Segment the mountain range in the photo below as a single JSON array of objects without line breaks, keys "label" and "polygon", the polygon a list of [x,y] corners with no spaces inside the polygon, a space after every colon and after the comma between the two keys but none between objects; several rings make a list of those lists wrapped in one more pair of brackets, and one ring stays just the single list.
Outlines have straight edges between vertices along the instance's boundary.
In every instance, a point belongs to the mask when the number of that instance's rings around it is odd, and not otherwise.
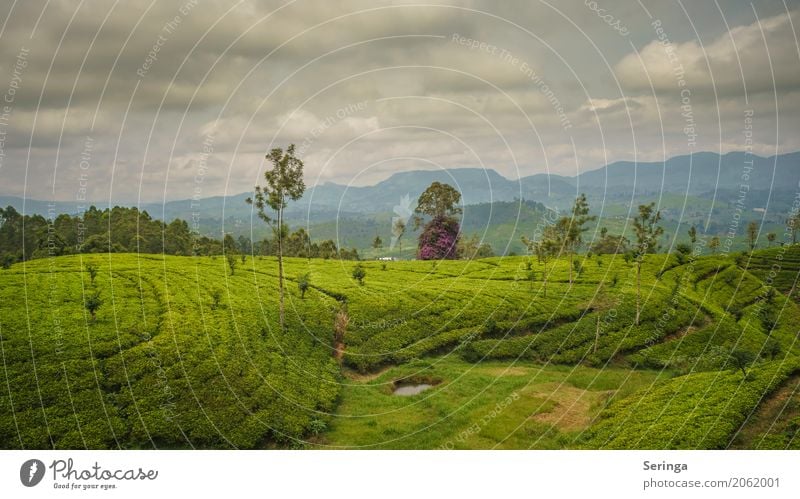
[{"label": "mountain range", "polygon": [[[407,195],[413,208],[419,194],[433,181],[446,182],[461,191],[463,205],[470,205],[521,200],[533,200],[551,207],[568,208],[578,193],[586,193],[592,205],[618,205],[624,213],[630,206],[669,194],[684,200],[688,197],[714,201],[716,206],[724,207],[735,201],[745,184],[748,209],[765,207],[768,200],[771,212],[788,211],[800,183],[800,152],[764,157],[738,152],[723,154],[703,152],[674,157],[662,162],[641,162],[619,161],[574,177],[540,173],[512,180],[491,169],[461,168],[399,172],[374,185],[354,187],[329,182],[308,188],[302,199],[290,205],[286,219],[292,224],[310,224],[347,218],[364,218],[380,213],[390,213]],[[153,217],[168,220],[176,218],[191,219],[194,212],[199,215],[202,225],[219,225],[224,219],[227,230],[244,223],[249,226],[251,207],[245,203],[249,193],[203,198],[192,207],[190,199],[140,205]],[[25,203],[25,212],[47,215],[50,202],[29,199]],[[0,196],[0,206],[10,205],[22,212],[23,199],[11,196]],[[52,208],[55,213],[74,213],[75,203],[54,202]],[[98,207],[107,207],[106,203],[97,203]]]}]

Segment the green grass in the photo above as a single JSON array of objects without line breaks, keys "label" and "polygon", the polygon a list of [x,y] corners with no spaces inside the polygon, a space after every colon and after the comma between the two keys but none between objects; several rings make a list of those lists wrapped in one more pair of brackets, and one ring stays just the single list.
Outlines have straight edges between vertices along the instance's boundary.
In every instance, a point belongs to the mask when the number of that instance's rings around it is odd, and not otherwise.
[{"label": "green grass", "polygon": [[[349,380],[343,389],[341,406],[331,423],[331,431],[314,444],[326,448],[451,449],[502,448],[520,449],[535,448],[552,449],[577,446],[578,437],[609,401],[648,386],[667,374],[653,371],[617,369],[601,370],[583,367],[545,366],[527,361],[512,363],[492,361],[473,365],[450,356],[427,360],[419,360],[385,371],[375,379]],[[393,396],[394,381],[406,378],[439,382],[434,387],[415,396]]]},{"label": "green grass", "polygon": [[[73,256],[31,261],[0,271],[0,351],[3,367],[0,401],[0,445],[5,448],[255,448],[319,446],[405,448],[526,448],[611,447],[618,448],[727,447],[740,429],[797,366],[800,308],[789,294],[800,267],[800,247],[762,250],[750,255],[688,257],[649,255],[642,268],[641,323],[634,324],[636,305],[636,267],[621,256],[576,256],[583,269],[570,284],[567,258],[544,265],[526,256],[470,261],[366,261],[363,286],[352,278],[353,261],[286,259],[286,331],[278,327],[276,259],[250,257],[230,276],[224,258],[118,254]],[[407,398],[391,395],[390,383],[410,375],[439,382],[432,390]],[[345,310],[348,320],[342,365],[334,357],[334,318]],[[748,350],[756,357],[747,381],[730,364],[731,351]],[[84,307],[84,298],[98,291],[103,302],[93,322]],[[311,287],[301,299],[296,279],[307,272]],[[99,268],[94,284],[83,269],[90,262]],[[746,442],[760,442],[757,425]],[[542,279],[548,274],[546,297]]]}]

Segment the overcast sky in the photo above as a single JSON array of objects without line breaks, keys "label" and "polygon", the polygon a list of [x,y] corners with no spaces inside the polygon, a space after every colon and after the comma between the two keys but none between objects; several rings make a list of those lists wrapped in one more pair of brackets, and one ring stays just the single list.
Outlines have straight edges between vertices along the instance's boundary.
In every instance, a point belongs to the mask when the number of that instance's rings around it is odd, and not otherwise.
[{"label": "overcast sky", "polygon": [[372,184],[399,170],[469,167],[493,168],[510,179],[542,172],[572,175],[619,159],[647,161],[704,150],[719,152],[751,148],[756,154],[769,155],[800,150],[800,44],[800,1],[611,1],[456,1],[424,5],[400,1],[155,1],[2,0],[0,11],[0,194],[69,201],[83,197],[96,201],[145,202],[246,192],[260,179],[266,150],[296,143],[306,166],[306,183]]}]

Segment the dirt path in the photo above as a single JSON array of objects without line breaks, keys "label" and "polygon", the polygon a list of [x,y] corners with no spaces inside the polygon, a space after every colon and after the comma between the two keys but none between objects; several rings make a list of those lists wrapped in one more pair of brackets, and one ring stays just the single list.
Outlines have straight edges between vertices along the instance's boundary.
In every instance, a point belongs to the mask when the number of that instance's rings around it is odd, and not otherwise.
[{"label": "dirt path", "polygon": [[348,379],[359,382],[367,382],[372,381],[376,379],[386,372],[396,366],[392,365],[382,367],[380,370],[374,372],[366,373],[360,373],[356,371],[346,368],[342,370],[342,374]]},{"label": "dirt path", "polygon": [[550,411],[534,414],[531,419],[544,423],[552,424],[561,431],[575,431],[583,429],[589,426],[602,400],[614,391],[593,391],[577,388],[570,385],[557,383],[548,383],[536,386],[536,390],[540,396],[546,396],[556,404]]},{"label": "dirt path", "polygon": [[785,381],[782,386],[767,399],[763,401],[756,411],[744,425],[737,436],[731,444],[729,448],[740,449],[757,449],[765,436],[778,436],[786,430],[788,425],[792,420],[800,415],[800,375],[794,375]]}]

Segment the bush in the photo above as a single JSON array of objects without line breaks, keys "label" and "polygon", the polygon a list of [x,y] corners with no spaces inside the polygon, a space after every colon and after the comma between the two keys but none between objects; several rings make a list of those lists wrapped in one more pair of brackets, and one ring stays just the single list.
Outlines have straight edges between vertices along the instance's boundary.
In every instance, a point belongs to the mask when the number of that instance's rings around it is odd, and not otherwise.
[{"label": "bush", "polygon": [[212,309],[216,309],[218,308],[221,301],[222,295],[221,289],[215,288],[211,290],[210,294],[212,301],[211,307]]},{"label": "bush", "polygon": [[88,274],[90,278],[90,284],[94,284],[95,280],[98,270],[96,266],[90,263],[85,267]]},{"label": "bush", "polygon": [[328,426],[326,422],[322,420],[318,419],[314,419],[309,423],[309,428],[310,432],[314,435],[318,435],[327,431]]},{"label": "bush", "polygon": [[96,313],[102,304],[99,291],[95,291],[86,298],[85,303],[85,308],[90,313],[93,323],[96,319]]},{"label": "bush", "polygon": [[301,295],[301,299],[304,299],[305,294],[308,289],[310,285],[310,273],[301,274],[298,278],[298,288]]},{"label": "bush", "polygon": [[352,276],[360,285],[364,285],[364,280],[366,276],[366,271],[363,266],[359,263],[354,267],[352,272]]}]

